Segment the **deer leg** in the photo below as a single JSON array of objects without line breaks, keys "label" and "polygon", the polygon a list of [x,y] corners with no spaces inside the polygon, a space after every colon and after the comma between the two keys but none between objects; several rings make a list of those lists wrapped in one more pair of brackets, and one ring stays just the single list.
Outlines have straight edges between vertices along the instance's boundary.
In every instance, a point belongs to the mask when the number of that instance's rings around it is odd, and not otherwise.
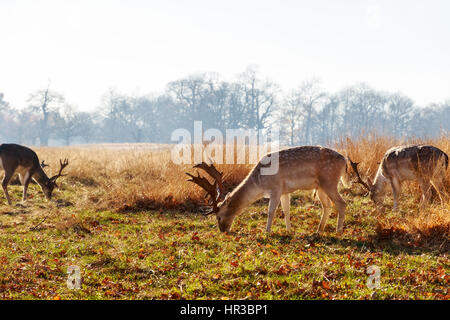
[{"label": "deer leg", "polygon": [[317,193],[319,198],[322,205],[322,215],[320,223],[317,230],[317,234],[323,232],[331,210],[331,202],[330,200],[324,191],[320,189],[318,189]]},{"label": "deer leg", "polygon": [[393,192],[394,202],[393,206],[393,210],[397,210],[398,206],[399,197],[401,190],[401,185],[397,177],[392,177],[394,178],[390,179],[391,185]]},{"label": "deer leg", "polygon": [[290,194],[285,194],[280,197],[282,209],[283,210],[285,217],[286,230],[289,232],[291,228],[290,219]]},{"label": "deer leg", "polygon": [[2,187],[8,203],[10,205],[12,204],[11,199],[8,193],[7,187],[13,175],[13,171],[12,173],[5,171],[5,175],[2,182]]},{"label": "deer leg", "polygon": [[338,221],[337,225],[336,232],[340,234],[343,232],[343,225],[345,217],[346,202],[345,201],[340,195],[337,189],[337,184],[331,188],[327,190],[324,190],[326,194],[335,205],[338,210]]},{"label": "deer leg", "polygon": [[279,194],[281,193],[275,191],[271,193],[269,203],[268,215],[268,219],[266,228],[266,232],[270,233],[269,232],[271,231],[271,227],[275,213],[277,207],[278,207],[280,200],[281,195]]},{"label": "deer leg", "polygon": [[437,193],[440,199],[441,203],[442,206],[446,200],[446,195],[444,191],[444,175],[441,176],[435,177],[434,177],[431,182]]},{"label": "deer leg", "polygon": [[420,181],[419,182],[422,194],[421,200],[419,204],[419,205],[422,209],[426,203],[427,205],[429,202],[431,185],[430,181],[424,179],[420,179]]},{"label": "deer leg", "polygon": [[23,194],[22,201],[26,201],[27,199],[27,191],[29,184],[31,180],[31,174],[28,172],[26,172],[23,178],[23,183],[22,181],[23,187]]}]

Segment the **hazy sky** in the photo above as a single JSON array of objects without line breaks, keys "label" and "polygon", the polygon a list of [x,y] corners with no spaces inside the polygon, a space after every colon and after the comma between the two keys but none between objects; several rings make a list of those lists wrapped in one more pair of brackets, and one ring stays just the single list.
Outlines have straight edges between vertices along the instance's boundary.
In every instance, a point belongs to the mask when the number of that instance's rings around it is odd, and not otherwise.
[{"label": "hazy sky", "polygon": [[30,92],[45,87],[50,79],[52,88],[64,94],[69,101],[83,110],[89,110],[99,105],[101,97],[111,86],[126,94],[141,94],[163,91],[166,83],[194,72],[218,72],[229,80],[252,64],[259,65],[261,73],[277,82],[286,90],[298,86],[305,78],[320,77],[325,89],[335,91],[345,86],[364,81],[378,89],[403,92],[420,104],[450,99],[450,1],[403,1],[327,0],[316,1],[284,0],[196,0],[182,1],[96,0],[82,1],[0,0],[0,90],[14,107],[24,107]]}]

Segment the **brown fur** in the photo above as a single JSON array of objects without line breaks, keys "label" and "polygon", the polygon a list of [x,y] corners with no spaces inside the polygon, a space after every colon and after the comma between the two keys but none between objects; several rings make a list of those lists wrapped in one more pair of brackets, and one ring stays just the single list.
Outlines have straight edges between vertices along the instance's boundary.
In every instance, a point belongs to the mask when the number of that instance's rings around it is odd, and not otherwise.
[{"label": "brown fur", "polygon": [[258,199],[266,195],[270,196],[268,219],[266,231],[270,232],[271,226],[276,208],[281,203],[285,216],[286,228],[290,231],[289,198],[289,194],[297,190],[309,190],[316,189],[323,208],[322,218],[317,231],[323,232],[331,207],[331,201],[335,204],[339,212],[337,231],[342,233],[346,204],[338,192],[337,188],[339,181],[346,173],[347,162],[344,156],[331,149],[318,146],[302,146],[279,151],[279,169],[276,175],[262,175],[261,170],[265,166],[263,160],[271,154],[266,155],[252,170],[240,185],[219,204],[216,214],[221,232],[230,230],[233,219],[246,207]]},{"label": "brown fur", "polygon": [[445,175],[445,171],[448,167],[448,155],[438,148],[430,145],[411,145],[409,146],[399,146],[391,148],[386,152],[380,165],[374,182],[371,186],[371,195],[373,200],[377,203],[381,202],[381,199],[385,192],[386,187],[389,183],[392,188],[394,196],[394,208],[397,208],[398,200],[401,190],[401,183],[407,180],[415,180],[421,185],[422,198],[421,203],[429,202],[430,189],[433,185],[442,201],[443,192],[443,180]]},{"label": "brown fur", "polygon": [[55,181],[56,177],[48,178],[43,170],[39,161],[38,157],[34,151],[27,147],[15,144],[2,144],[0,147],[0,168],[6,172],[2,182],[2,187],[9,205],[11,201],[7,188],[8,184],[15,173],[18,173],[21,182],[23,186],[23,195],[22,199],[24,202],[27,198],[27,188],[32,178],[39,184],[43,191],[46,198],[50,199],[53,190],[56,185]]}]

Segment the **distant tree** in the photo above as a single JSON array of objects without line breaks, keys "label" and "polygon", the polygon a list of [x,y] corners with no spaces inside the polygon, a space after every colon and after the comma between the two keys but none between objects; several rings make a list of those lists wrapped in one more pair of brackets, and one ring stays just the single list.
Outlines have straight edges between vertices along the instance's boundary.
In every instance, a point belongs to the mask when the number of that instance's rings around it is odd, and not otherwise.
[{"label": "distant tree", "polygon": [[73,139],[77,137],[82,137],[86,140],[92,139],[92,137],[87,137],[93,133],[92,122],[90,114],[85,112],[79,112],[71,105],[65,104],[61,109],[57,116],[55,114],[55,121],[56,125],[55,136],[56,139],[61,138],[64,140],[65,145],[70,145]]},{"label": "distant tree", "polygon": [[287,138],[287,143],[292,146],[300,143],[301,139],[300,134],[302,126],[304,120],[302,110],[301,100],[299,96],[298,91],[292,90],[284,99],[284,101],[278,112],[278,117],[280,124],[281,134]]},{"label": "distant tree", "polygon": [[440,109],[441,116],[439,118],[441,122],[439,127],[442,133],[443,134],[447,134],[447,136],[450,132],[450,100],[447,100],[447,101],[441,104]]},{"label": "distant tree", "polygon": [[328,97],[322,108],[317,114],[316,118],[319,141],[321,144],[325,144],[329,145],[333,142],[338,140],[340,136],[338,132],[339,127],[341,126],[342,122],[339,112],[339,100],[337,96],[333,95]]},{"label": "distant tree", "polygon": [[408,133],[407,131],[411,117],[412,112],[414,103],[411,99],[401,94],[398,93],[387,96],[387,112],[386,117],[389,124],[391,134],[395,137],[399,137]]},{"label": "distant tree", "polygon": [[144,124],[145,115],[145,111],[141,102],[140,104],[140,99],[135,97],[131,97],[121,96],[120,101],[117,107],[117,117],[119,121],[122,132],[126,134],[133,142],[142,142],[143,138],[144,138],[143,134],[145,123]]},{"label": "distant tree", "polygon": [[99,118],[97,114],[93,113],[85,112],[76,112],[76,121],[78,124],[78,135],[82,138],[85,143],[90,143],[97,140],[96,136],[98,133],[98,125],[94,119]]},{"label": "distant tree", "polygon": [[40,119],[39,115],[29,109],[22,110],[17,110],[16,119],[16,139],[18,143],[23,144],[36,145],[38,144],[40,125]]},{"label": "distant tree", "polygon": [[408,134],[413,137],[431,138],[436,136],[439,132],[439,119],[440,113],[438,109],[431,106],[427,106],[427,107],[415,109],[412,113],[411,118]]},{"label": "distant tree", "polygon": [[245,108],[245,112],[242,116],[248,118],[247,126],[258,130],[262,130],[268,127],[277,106],[277,95],[279,90],[276,84],[268,80],[261,80],[258,74],[258,70],[256,66],[249,66],[245,72],[240,75],[239,80],[243,92],[242,99],[243,99],[242,104]]},{"label": "distant tree", "polygon": [[5,102],[3,93],[0,93],[0,143],[5,141],[12,142],[15,138],[15,132],[17,128],[17,124],[15,120],[15,114],[17,111],[10,107],[9,103],[6,100]]},{"label": "distant tree", "polygon": [[326,95],[324,91],[320,88],[320,81],[317,79],[311,79],[303,82],[299,88],[295,90],[303,121],[302,126],[302,143],[309,144],[317,143],[318,138],[317,136],[314,140],[312,135],[314,128],[318,111],[325,100]]},{"label": "distant tree", "polygon": [[102,138],[105,141],[112,142],[116,142],[122,137],[123,137],[120,126],[119,111],[120,105],[122,102],[122,97],[116,90],[111,88],[107,93],[102,96],[102,100],[100,108],[99,107],[98,112],[103,119]]},{"label": "distant tree", "polygon": [[79,112],[67,103],[62,95],[47,88],[30,94],[27,108],[18,110],[5,101],[4,95],[0,92],[0,142],[16,142],[33,145],[48,145],[49,138],[62,140],[69,146],[74,140],[86,142],[170,142],[171,134],[175,129],[182,128],[192,129],[194,120],[203,120],[203,129],[214,128],[222,130],[237,128],[267,130],[277,120],[279,124],[282,143],[290,145],[309,144],[329,144],[343,136],[355,137],[374,131],[383,134],[397,136],[435,137],[450,132],[450,101],[430,104],[424,107],[416,106],[410,98],[402,94],[378,91],[363,83],[344,88],[336,93],[325,92],[317,79],[306,80],[296,89],[282,95],[277,84],[261,76],[257,66],[249,66],[245,71],[230,81],[225,81],[216,73],[197,73],[168,83],[164,93],[157,95],[125,95],[112,88],[102,98],[100,106],[93,112]]},{"label": "distant tree", "polygon": [[54,91],[50,91],[49,86],[43,90],[39,90],[35,92],[30,95],[28,100],[30,109],[36,113],[40,116],[39,129],[39,140],[41,146],[48,146],[49,137],[52,130],[53,120],[51,116],[53,111],[57,110],[65,101],[64,97],[60,94]]},{"label": "distant tree", "polygon": [[343,126],[341,134],[349,135],[352,137],[359,137],[363,132],[376,131],[385,133],[382,126],[385,124],[384,107],[386,103],[386,98],[384,94],[373,89],[366,84],[362,83],[354,86],[343,89],[339,93],[340,108],[342,113],[343,121]]},{"label": "distant tree", "polygon": [[164,94],[147,100],[146,122],[147,127],[146,134],[149,141],[154,142],[171,142],[171,134],[175,129],[185,127],[186,125],[185,118],[182,117],[180,113],[182,106],[177,102],[168,94]]},{"label": "distant tree", "polygon": [[205,99],[209,93],[208,86],[205,74],[194,74],[196,75],[191,75],[185,78],[170,82],[167,86],[167,92],[177,104],[180,108],[179,112],[179,116],[191,123],[196,120],[201,120],[205,118],[208,110],[205,110]]}]

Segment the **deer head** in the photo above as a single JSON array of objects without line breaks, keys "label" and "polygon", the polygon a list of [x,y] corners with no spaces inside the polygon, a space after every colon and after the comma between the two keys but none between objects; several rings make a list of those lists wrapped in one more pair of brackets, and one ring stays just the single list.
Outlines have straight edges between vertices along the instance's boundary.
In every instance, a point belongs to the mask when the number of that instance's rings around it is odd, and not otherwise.
[{"label": "deer head", "polygon": [[66,176],[62,174],[63,169],[69,164],[68,159],[63,160],[65,161],[60,160],[60,169],[57,175],[55,175],[48,179],[47,183],[43,186],[43,190],[44,194],[47,199],[51,199],[52,193],[55,187],[58,187],[57,183],[56,185],[56,181],[59,177]]},{"label": "deer head", "polygon": [[381,192],[378,191],[376,186],[368,176],[367,179],[367,183],[363,181],[359,173],[358,168],[358,163],[352,162],[350,159],[350,163],[357,177],[357,182],[361,184],[368,192],[365,196],[369,195],[373,202],[377,205],[381,202],[382,202],[381,196]]},{"label": "deer head", "polygon": [[223,173],[215,168],[213,164],[209,165],[204,162],[197,164],[192,168],[202,169],[214,179],[214,183],[210,183],[205,177],[201,177],[199,173],[195,176],[189,173],[185,173],[192,178],[187,181],[195,183],[207,192],[206,196],[210,195],[210,205],[208,210],[202,214],[206,216],[213,214],[215,214],[218,221],[220,231],[224,232],[230,229],[234,216],[230,216],[227,211],[228,201],[228,194],[224,197],[223,179],[222,181]]}]

